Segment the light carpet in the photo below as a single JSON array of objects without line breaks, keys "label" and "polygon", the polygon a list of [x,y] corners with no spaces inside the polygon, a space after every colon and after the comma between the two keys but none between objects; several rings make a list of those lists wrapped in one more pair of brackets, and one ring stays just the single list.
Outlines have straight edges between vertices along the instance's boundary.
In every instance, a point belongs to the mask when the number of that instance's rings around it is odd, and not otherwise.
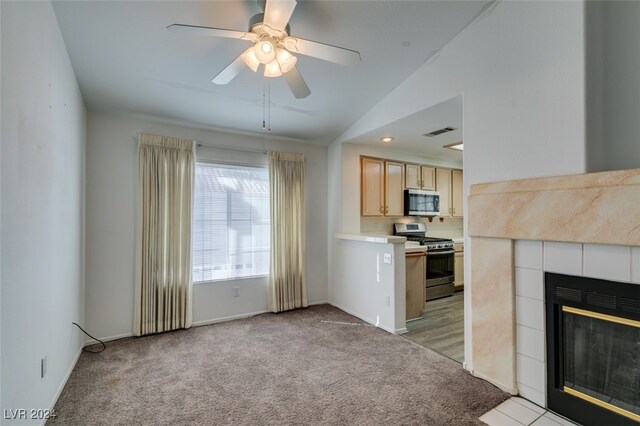
[{"label": "light carpet", "polygon": [[508,398],[507,394],[464,371],[459,364],[405,339],[389,334],[327,304],[279,314],[263,314],[250,318],[145,337],[124,339],[107,343],[107,349],[99,354],[82,354],[55,407],[57,416],[46,424],[87,425],[258,425],[262,424],[373,425],[483,425],[477,418]]}]

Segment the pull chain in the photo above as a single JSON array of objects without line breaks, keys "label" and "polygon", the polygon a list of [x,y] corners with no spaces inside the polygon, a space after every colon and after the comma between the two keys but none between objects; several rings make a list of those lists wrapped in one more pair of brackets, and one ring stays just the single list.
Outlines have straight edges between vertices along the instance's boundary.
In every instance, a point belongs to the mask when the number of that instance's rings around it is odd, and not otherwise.
[{"label": "pull chain", "polygon": [[269,79],[267,83],[268,97],[268,107],[267,112],[268,116],[267,117],[268,130],[270,133],[271,129],[271,115],[270,117],[271,109],[271,92],[270,83],[271,79]]},{"label": "pull chain", "polygon": [[266,122],[265,118],[266,114],[265,109],[266,111],[265,94],[265,88],[266,82],[266,78],[263,74],[263,89],[262,94],[263,106],[262,110],[263,114],[262,127],[263,130],[266,130]]}]

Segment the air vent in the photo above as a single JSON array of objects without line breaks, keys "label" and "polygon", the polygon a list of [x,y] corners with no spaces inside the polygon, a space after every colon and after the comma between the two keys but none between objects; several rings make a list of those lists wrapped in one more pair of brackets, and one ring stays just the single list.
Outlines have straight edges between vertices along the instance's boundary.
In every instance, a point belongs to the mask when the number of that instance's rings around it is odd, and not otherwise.
[{"label": "air vent", "polygon": [[624,298],[620,298],[620,308],[624,311],[640,314],[640,300],[636,299]]},{"label": "air vent", "polygon": [[582,291],[578,289],[567,288],[561,287],[556,287],[556,298],[566,300],[577,302],[581,302]]},{"label": "air vent", "polygon": [[446,128],[439,129],[423,135],[423,136],[428,137],[433,137],[449,132],[456,130],[456,128],[450,127],[444,127]]},{"label": "air vent", "polygon": [[611,309],[616,309],[616,297],[612,295],[603,294],[592,292],[586,292],[586,303],[591,305],[598,306]]}]

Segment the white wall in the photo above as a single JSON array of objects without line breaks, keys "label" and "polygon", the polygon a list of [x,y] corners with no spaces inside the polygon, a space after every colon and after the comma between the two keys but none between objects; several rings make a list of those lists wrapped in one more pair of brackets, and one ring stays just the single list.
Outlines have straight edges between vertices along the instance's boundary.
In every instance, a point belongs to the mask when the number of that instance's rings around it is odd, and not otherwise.
[{"label": "white wall", "polygon": [[[47,409],[52,406],[78,356],[84,338],[72,322],[84,323],[84,274],[83,270],[84,228],[83,220],[84,198],[85,108],[51,5],[47,2],[1,2],[2,110],[1,195],[1,214],[0,231],[2,235],[1,278],[2,356],[1,367],[2,409]],[[47,356],[48,372],[44,378],[40,378],[40,358]],[[32,421],[18,420],[19,424],[41,423],[41,420]]]},{"label": "white wall", "polygon": [[[204,143],[253,149],[278,150],[304,153],[306,158],[306,246],[308,299],[310,303],[327,301],[327,235],[326,148],[267,139],[184,127],[132,118],[91,112],[88,118],[87,176],[87,325],[100,337],[128,336],[132,331],[135,276],[137,190],[137,134],[144,132],[193,139]],[[194,284],[193,303],[194,323],[203,323],[267,310],[267,278],[257,278],[225,282]],[[212,155],[212,150],[198,149],[198,155]],[[240,286],[240,297],[233,297],[233,286]],[[257,156],[253,154],[241,154],[226,152],[244,158]]]},{"label": "white wall", "polygon": [[500,2],[443,48],[437,56],[420,68],[345,132],[338,140],[347,140],[464,93],[463,117],[465,182],[471,183],[583,172],[585,168],[584,43],[584,5],[580,2],[525,2]]},{"label": "white wall", "polygon": [[[351,314],[392,333],[401,333],[406,332],[405,322],[406,304],[405,263],[404,243],[380,243],[361,241],[340,238],[336,240],[334,249],[336,253],[334,266],[336,273],[334,277],[335,284],[332,289],[332,295],[331,304]],[[384,254],[391,255],[391,264],[384,263]]]},{"label": "white wall", "polygon": [[597,171],[627,169],[640,167],[640,87],[640,50],[637,45],[640,38],[640,1],[589,1],[586,6],[587,18],[586,22],[587,40],[586,55],[587,59],[588,151],[588,171]]},{"label": "white wall", "polygon": [[[463,93],[464,171],[464,193],[466,198],[470,184],[476,183],[523,178],[584,173],[586,169],[585,110],[584,4],[580,2],[500,2],[473,23],[340,136],[334,143],[340,143],[457,96]],[[470,326],[473,312],[465,308],[465,366],[472,370]],[[465,280],[471,283],[470,264],[473,253],[467,252],[465,256]],[[466,307],[470,306],[472,286],[466,286],[465,297]],[[339,224],[344,228],[354,225],[350,222]],[[343,212],[351,209],[341,205]],[[329,229],[330,235],[339,230]]]}]

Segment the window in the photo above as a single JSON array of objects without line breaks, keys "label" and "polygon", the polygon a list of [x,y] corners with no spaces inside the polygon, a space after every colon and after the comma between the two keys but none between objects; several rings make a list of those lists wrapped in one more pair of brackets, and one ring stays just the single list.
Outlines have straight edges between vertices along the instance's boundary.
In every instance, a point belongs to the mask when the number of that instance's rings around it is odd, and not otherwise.
[{"label": "window", "polygon": [[268,169],[263,167],[250,167],[205,163],[197,163],[195,177],[194,211],[192,233],[192,263],[193,281],[198,282],[267,275],[269,270],[270,221]]}]

